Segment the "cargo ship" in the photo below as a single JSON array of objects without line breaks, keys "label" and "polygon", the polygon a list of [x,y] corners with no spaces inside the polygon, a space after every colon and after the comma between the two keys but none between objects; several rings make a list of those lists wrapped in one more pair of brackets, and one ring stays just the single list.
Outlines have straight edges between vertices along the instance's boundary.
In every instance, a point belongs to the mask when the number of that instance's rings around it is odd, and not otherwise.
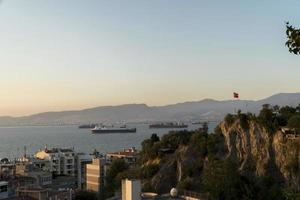
[{"label": "cargo ship", "polygon": [[187,128],[188,126],[188,125],[181,123],[177,123],[169,122],[167,123],[160,123],[150,124],[149,127],[150,129],[154,128],[158,129],[163,128],[171,129],[169,128]]},{"label": "cargo ship", "polygon": [[92,133],[96,134],[107,133],[134,133],[136,132],[136,128],[127,128],[126,126],[116,127],[106,127],[104,126],[100,127],[96,126],[95,128],[91,129]]},{"label": "cargo ship", "polygon": [[96,124],[82,124],[84,125],[79,125],[78,128],[81,129],[92,129],[96,127],[98,125]]},{"label": "cargo ship", "polygon": [[198,121],[196,121],[191,123],[194,125],[203,124],[205,122]]}]

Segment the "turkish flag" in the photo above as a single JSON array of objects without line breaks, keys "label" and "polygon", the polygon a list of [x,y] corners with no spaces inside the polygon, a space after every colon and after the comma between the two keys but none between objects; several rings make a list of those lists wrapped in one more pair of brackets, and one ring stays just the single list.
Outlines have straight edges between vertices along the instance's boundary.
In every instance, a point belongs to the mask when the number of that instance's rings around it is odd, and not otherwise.
[{"label": "turkish flag", "polygon": [[239,98],[239,94],[235,92],[233,92],[233,97],[235,98]]}]

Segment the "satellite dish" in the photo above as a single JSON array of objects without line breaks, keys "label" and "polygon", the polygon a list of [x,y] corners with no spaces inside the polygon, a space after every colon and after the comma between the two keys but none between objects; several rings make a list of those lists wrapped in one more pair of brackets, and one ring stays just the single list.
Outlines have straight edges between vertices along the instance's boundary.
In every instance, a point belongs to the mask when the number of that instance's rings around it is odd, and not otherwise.
[{"label": "satellite dish", "polygon": [[172,188],[170,192],[171,197],[177,197],[178,195],[178,190],[176,188]]}]

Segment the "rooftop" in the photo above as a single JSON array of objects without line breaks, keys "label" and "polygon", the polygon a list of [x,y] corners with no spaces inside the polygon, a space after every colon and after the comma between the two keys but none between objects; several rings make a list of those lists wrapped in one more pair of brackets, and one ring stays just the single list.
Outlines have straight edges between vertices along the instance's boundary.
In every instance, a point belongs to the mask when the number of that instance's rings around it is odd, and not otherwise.
[{"label": "rooftop", "polygon": [[113,152],[107,153],[107,156],[121,155],[124,156],[136,156],[137,154],[137,152],[125,152],[119,151],[121,152]]},{"label": "rooftop", "polygon": [[124,149],[123,151],[115,152],[110,152],[106,154],[109,156],[117,155],[128,156],[136,156],[138,153],[137,149],[134,147],[130,147],[132,148]]},{"label": "rooftop", "polygon": [[62,148],[53,148],[51,149],[45,149],[45,152],[48,153],[56,153],[61,152],[66,153],[68,152],[71,153],[75,151],[73,149],[65,148],[66,149]]}]

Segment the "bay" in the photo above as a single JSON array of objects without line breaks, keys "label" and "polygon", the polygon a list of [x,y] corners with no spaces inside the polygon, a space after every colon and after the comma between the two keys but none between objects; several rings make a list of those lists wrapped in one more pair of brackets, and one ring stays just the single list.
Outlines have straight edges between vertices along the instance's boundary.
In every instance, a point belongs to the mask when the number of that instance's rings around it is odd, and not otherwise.
[{"label": "bay", "polygon": [[[24,148],[26,145],[26,154],[32,155],[37,151],[46,147],[50,148],[54,147],[69,148],[73,148],[77,152],[91,153],[95,149],[102,153],[121,150],[125,148],[133,147],[140,148],[143,140],[150,138],[151,134],[156,133],[159,137],[169,132],[169,129],[149,129],[149,124],[127,124],[128,127],[137,127],[137,133],[92,134],[89,129],[80,129],[76,126],[39,126],[17,127],[0,127],[0,159],[5,157],[12,159],[22,156],[24,153]],[[198,124],[189,124],[188,130],[194,130],[202,126]],[[217,124],[215,123],[209,123],[209,131],[211,132]]]}]

